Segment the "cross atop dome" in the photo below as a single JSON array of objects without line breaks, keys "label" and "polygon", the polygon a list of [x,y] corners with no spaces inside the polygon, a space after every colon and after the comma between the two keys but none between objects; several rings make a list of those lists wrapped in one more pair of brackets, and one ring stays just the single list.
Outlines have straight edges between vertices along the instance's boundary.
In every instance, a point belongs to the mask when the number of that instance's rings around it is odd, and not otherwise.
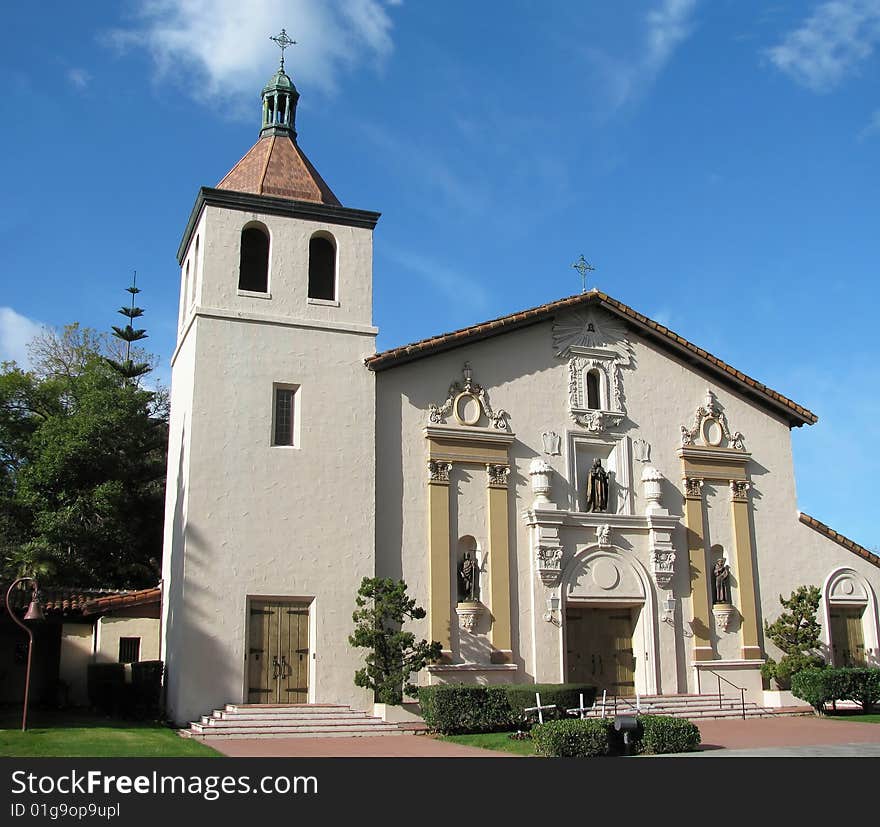
[{"label": "cross atop dome", "polygon": [[274,41],[279,46],[281,53],[280,68],[283,73],[284,70],[284,50],[292,45],[297,45],[296,41],[291,39],[286,33],[286,29],[282,28],[281,32],[278,36],[270,37],[270,40]]}]

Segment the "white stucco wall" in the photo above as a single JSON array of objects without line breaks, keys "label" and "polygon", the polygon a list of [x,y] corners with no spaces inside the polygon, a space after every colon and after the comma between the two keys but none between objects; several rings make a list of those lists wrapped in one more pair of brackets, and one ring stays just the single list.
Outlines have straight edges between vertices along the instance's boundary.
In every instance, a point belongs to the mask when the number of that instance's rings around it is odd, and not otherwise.
[{"label": "white stucco wall", "polygon": [[94,631],[92,624],[84,624],[64,623],[62,627],[60,648],[59,679],[69,685],[68,701],[72,706],[84,706],[88,704],[87,681],[87,665],[93,661]]},{"label": "white stucco wall", "polygon": [[[371,231],[208,207],[199,225],[205,257],[193,317],[174,362],[164,578],[166,583],[165,627],[169,715],[183,723],[226,703],[246,701],[245,664],[249,597],[297,598],[312,603],[310,701],[351,704],[365,709],[373,699],[352,684],[355,670],[363,665],[363,653],[348,646],[355,595],[362,578],[373,574],[375,497],[374,378],[362,361],[374,352],[375,329],[371,327]],[[257,217],[270,228],[270,299],[237,295],[240,228]],[[333,231],[338,243],[339,307],[311,304],[306,299],[308,238],[318,229]],[[299,442],[297,447],[272,446],[273,383],[299,386]]]},{"label": "white stucco wall", "polygon": [[[563,679],[564,628],[542,621],[550,591],[532,573],[528,531],[522,516],[533,500],[528,473],[531,459],[542,455],[554,469],[552,499],[564,510],[583,492],[571,485],[568,433],[584,434],[570,419],[568,405],[569,377],[567,361],[554,355],[550,320],[377,373],[377,574],[403,578],[423,606],[428,600],[425,439],[429,403],[442,404],[451,380],[460,381],[463,362],[470,362],[475,381],[487,389],[493,409],[507,409],[516,440],[511,449],[510,535],[514,653],[519,669],[517,680],[559,681]],[[851,565],[880,593],[880,570],[798,523],[789,426],[775,415],[653,345],[629,334],[634,353],[633,368],[621,371],[628,418],[612,433],[651,443],[650,464],[664,473],[662,505],[679,518],[683,515],[681,425],[689,426],[709,387],[714,391],[732,429],[743,433],[749,461],[752,542],[756,550],[756,579],[759,592],[759,625],[778,614],[778,597],[810,579],[820,585],[834,566]],[[680,524],[673,534],[677,558],[671,593],[679,600],[675,623],[662,622],[662,604],[669,593],[650,580],[653,615],[635,639],[640,691],[683,692],[696,690],[688,628],[682,621],[692,617],[688,577],[688,555],[684,527]],[[707,483],[707,547],[721,547],[728,559],[733,555],[729,492],[723,484]],[[632,525],[614,530],[611,539],[624,563],[650,572],[650,548],[646,528]],[[594,525],[605,521],[597,517],[587,526],[564,524],[559,534],[564,548],[564,592],[575,553],[587,553],[596,540]],[[735,628],[729,634],[713,630],[717,654],[724,659],[739,657],[740,638]],[[643,515],[646,504],[639,481],[643,464],[632,460],[632,514]],[[552,430],[562,436],[562,455],[544,456],[540,434]],[[478,515],[468,505],[467,487],[453,484],[459,514]],[[647,653],[657,662],[655,689],[643,668]],[[452,539],[465,533],[453,516]],[[417,632],[426,636],[427,624],[421,623]],[[466,531],[479,537],[479,527]]]},{"label": "white stucco wall", "polygon": [[140,638],[139,661],[150,661],[160,659],[160,620],[156,618],[104,616],[97,620],[95,633],[96,637],[94,663],[119,663],[119,638]]}]

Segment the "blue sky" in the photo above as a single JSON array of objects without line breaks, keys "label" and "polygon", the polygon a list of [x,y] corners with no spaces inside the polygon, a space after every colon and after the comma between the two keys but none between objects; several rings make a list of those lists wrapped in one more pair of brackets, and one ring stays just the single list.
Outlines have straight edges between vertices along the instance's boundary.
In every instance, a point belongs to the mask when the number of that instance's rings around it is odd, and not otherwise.
[{"label": "blue sky", "polygon": [[177,245],[199,186],[214,186],[258,137],[260,90],[277,65],[277,49],[267,38],[284,26],[299,44],[288,51],[287,66],[302,95],[296,120],[301,144],[344,205],[383,212],[375,237],[375,315],[380,350],[573,294],[581,285],[570,265],[582,252],[597,268],[590,282],[819,414],[820,424],[793,432],[800,508],[868,547],[880,547],[880,532],[869,507],[880,437],[877,357],[880,159],[880,0],[769,3],[738,0],[647,0],[643,2],[383,2],[379,0],[129,0],[118,2],[16,4],[5,11],[0,57],[0,154],[2,158],[0,358],[23,357],[23,343],[41,324],[110,327],[133,268],[138,270],[150,347],[162,356],[164,377],[175,336],[178,295]]}]

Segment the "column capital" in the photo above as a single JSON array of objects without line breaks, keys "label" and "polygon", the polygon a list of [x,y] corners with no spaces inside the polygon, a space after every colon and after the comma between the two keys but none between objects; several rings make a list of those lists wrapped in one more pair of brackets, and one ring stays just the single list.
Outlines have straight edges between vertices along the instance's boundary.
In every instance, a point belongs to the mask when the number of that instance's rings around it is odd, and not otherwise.
[{"label": "column capital", "polygon": [[449,485],[450,477],[452,466],[452,462],[428,460],[427,464],[428,480],[429,484],[440,485]]},{"label": "column capital", "polygon": [[510,471],[510,466],[506,464],[501,464],[487,463],[486,467],[488,476],[488,487],[493,488],[507,488]]},{"label": "column capital", "polygon": [[751,486],[750,481],[740,480],[731,480],[729,484],[730,488],[732,502],[748,502],[748,492]]},{"label": "column capital", "polygon": [[684,479],[685,495],[686,499],[702,499],[702,489],[705,481],[701,478],[695,477],[687,477]]}]

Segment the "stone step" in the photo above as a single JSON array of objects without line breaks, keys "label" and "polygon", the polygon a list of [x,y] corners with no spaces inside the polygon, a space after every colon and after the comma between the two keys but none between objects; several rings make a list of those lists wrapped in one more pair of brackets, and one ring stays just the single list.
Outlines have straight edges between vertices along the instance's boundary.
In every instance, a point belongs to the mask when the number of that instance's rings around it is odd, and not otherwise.
[{"label": "stone step", "polygon": [[380,735],[412,734],[412,728],[405,730],[398,726],[345,705],[327,704],[227,704],[224,708],[216,710],[191,723],[189,729],[181,731],[186,737],[199,738],[337,737],[354,737]]},{"label": "stone step", "polygon": [[365,716],[341,716],[332,718],[295,716],[275,718],[254,718],[241,720],[236,718],[218,719],[205,716],[197,723],[201,726],[207,726],[212,728],[235,727],[246,727],[261,728],[277,726],[287,726],[296,727],[311,726],[366,725],[370,725],[375,721],[381,722],[381,719],[373,719]]},{"label": "stone step", "polygon": [[223,711],[215,711],[211,716],[201,716],[201,723],[207,723],[220,721],[275,722],[289,721],[298,722],[316,722],[357,719],[361,721],[370,717],[366,712],[342,711],[323,714],[310,714],[306,712],[290,713],[279,711],[275,714],[260,715],[248,713],[231,713]]},{"label": "stone step", "polygon": [[357,737],[408,736],[415,735],[412,731],[401,730],[393,726],[377,728],[379,727],[333,729],[313,728],[305,729],[299,728],[291,730],[284,728],[262,728],[254,730],[240,729],[225,731],[217,731],[211,730],[201,733],[185,730],[180,733],[185,737],[199,739],[209,738],[226,739],[304,738]]}]

